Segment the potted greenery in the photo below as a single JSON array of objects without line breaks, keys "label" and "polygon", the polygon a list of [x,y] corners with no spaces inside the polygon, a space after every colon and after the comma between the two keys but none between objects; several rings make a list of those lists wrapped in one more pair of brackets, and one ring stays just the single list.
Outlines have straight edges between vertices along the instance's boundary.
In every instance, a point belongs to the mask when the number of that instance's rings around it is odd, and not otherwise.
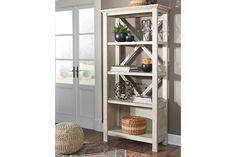
[{"label": "potted greenery", "polygon": [[114,31],[113,31],[115,34],[115,40],[118,42],[122,42],[126,41],[126,37],[128,34],[127,35],[128,31],[128,30],[127,26],[123,25],[120,23],[118,25],[114,27]]}]

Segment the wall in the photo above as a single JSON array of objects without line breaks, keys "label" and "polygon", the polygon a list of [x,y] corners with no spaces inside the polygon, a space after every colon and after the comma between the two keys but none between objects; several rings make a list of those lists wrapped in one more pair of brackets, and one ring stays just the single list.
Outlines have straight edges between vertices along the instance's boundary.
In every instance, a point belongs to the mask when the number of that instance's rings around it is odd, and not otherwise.
[{"label": "wall", "polygon": [[[170,82],[169,91],[170,89],[169,96],[168,120],[168,133],[172,134],[181,135],[181,25],[180,27],[181,21],[181,4],[180,0],[158,0],[158,3],[161,4],[171,7],[171,11],[170,9],[168,20],[169,18],[169,61],[170,59],[169,66],[169,76]],[[101,8],[104,9],[112,8],[123,7],[129,6],[130,2],[130,0],[102,0],[101,3]],[[112,32],[113,25],[112,24],[108,29],[111,34]],[[109,35],[107,36],[111,36],[113,35]]]}]

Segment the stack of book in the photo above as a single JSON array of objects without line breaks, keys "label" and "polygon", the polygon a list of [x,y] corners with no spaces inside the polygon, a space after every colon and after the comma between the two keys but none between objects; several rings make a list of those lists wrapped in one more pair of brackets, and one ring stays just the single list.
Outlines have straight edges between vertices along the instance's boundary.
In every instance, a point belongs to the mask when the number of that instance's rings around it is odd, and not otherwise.
[{"label": "stack of book", "polygon": [[138,67],[136,66],[128,66],[124,65],[126,66],[118,65],[114,65],[112,66],[110,71],[115,72],[137,72],[138,71]]},{"label": "stack of book", "polygon": [[133,102],[139,103],[143,103],[150,104],[152,103],[152,99],[151,96],[135,96]]}]

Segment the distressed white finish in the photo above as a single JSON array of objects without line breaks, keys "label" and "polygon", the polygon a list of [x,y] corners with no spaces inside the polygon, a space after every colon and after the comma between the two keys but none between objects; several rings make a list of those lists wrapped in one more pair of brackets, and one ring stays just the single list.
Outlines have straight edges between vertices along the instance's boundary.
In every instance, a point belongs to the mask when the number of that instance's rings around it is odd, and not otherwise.
[{"label": "distressed white finish", "polygon": [[121,131],[121,129],[113,129],[115,130],[108,131],[108,135],[113,136],[121,137],[124,138],[132,140],[139,141],[147,143],[152,143],[152,133],[150,132],[146,132],[145,134],[141,135],[132,135],[126,134]]},{"label": "distressed white finish", "polygon": [[152,77],[153,86],[152,91],[152,100],[153,104],[152,117],[152,150],[156,152],[158,151],[158,134],[160,134],[158,127],[158,122],[159,124],[160,119],[158,118],[159,114],[157,106],[157,99],[155,98],[158,98],[158,79],[157,74],[158,56],[158,44],[157,35],[158,31],[157,22],[158,13],[157,8],[154,8],[152,11],[152,42],[153,40],[152,50],[153,54],[151,55],[153,56],[152,61],[153,66],[152,67],[153,76]]},{"label": "distressed white finish", "polygon": [[[161,21],[162,19],[162,26],[163,37],[163,41],[168,42],[168,29],[167,25],[168,17],[167,15],[162,15],[160,19]],[[164,112],[165,119],[164,117],[164,141],[162,143],[165,145],[169,144],[168,143],[168,115],[168,104]],[[163,77],[162,84],[162,97],[167,100],[168,100],[168,72],[164,78]],[[169,64],[168,57],[169,59],[168,52],[168,48],[165,44],[162,48],[162,58],[165,68],[166,66],[166,71],[168,71],[168,62]]]},{"label": "distressed white finish", "polygon": [[[157,152],[159,143],[167,144],[167,113],[168,99],[167,95],[168,91],[168,77],[167,75],[168,71],[160,72],[159,66],[165,66],[167,71],[168,61],[167,62],[168,54],[168,47],[167,38],[163,38],[158,37],[159,33],[158,28],[162,29],[167,34],[167,17],[169,8],[158,4],[153,5],[149,5],[102,10],[103,16],[103,97],[104,137],[104,141],[108,141],[108,135],[120,137],[132,140],[144,142],[152,144],[152,151]],[[107,22],[108,18],[116,18],[116,24],[119,20],[126,25],[136,37],[136,39],[140,39],[138,32],[129,22],[126,18],[135,18],[138,17],[151,17],[152,23],[152,41],[117,42],[107,42]],[[115,82],[119,81],[119,79],[128,80],[133,84],[135,95],[145,95],[151,91],[152,91],[152,104],[139,103],[135,103],[131,100],[122,100],[110,97],[111,93],[108,93],[109,86],[108,79],[115,76]],[[115,65],[130,65],[132,61],[136,58],[140,50],[147,54],[152,60],[153,67],[152,72],[148,73],[140,72],[110,72],[108,66],[108,46],[115,46]],[[122,133],[119,122],[121,115],[129,115],[132,114],[137,114],[148,118],[151,126],[144,135],[130,135]],[[151,83],[142,93],[137,87],[135,81],[132,77],[141,77],[151,78]],[[129,55],[124,56],[122,47],[128,46],[134,49]],[[162,95],[158,95],[159,91],[158,84],[162,84]],[[113,119],[111,118],[116,118],[116,124],[112,123]],[[160,50],[163,50],[162,55],[158,55]],[[109,113],[110,117],[107,116]]]},{"label": "distressed white finish", "polygon": [[107,99],[108,95],[107,88],[108,90],[107,81],[107,76],[106,72],[108,71],[107,64],[107,14],[105,13],[103,13],[103,138],[106,143],[108,139],[108,132],[107,119],[108,121],[107,112]]},{"label": "distressed white finish", "polygon": [[[130,46],[134,45],[132,46],[141,45],[151,45],[154,43],[151,41],[134,41],[132,42],[108,42],[107,45],[112,45],[110,46],[114,45],[121,46],[123,45]],[[166,45],[166,42],[159,41],[158,44],[159,45]]]},{"label": "distressed white finish", "polygon": [[123,75],[138,76],[152,76],[152,73],[138,72],[118,72],[108,71],[107,73],[110,75]]}]

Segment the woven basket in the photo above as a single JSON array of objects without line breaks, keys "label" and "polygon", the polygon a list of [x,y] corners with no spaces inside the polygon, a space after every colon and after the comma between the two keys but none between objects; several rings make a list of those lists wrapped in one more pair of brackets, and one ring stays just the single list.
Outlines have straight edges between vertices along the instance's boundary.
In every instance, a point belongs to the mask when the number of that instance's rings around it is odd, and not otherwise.
[{"label": "woven basket", "polygon": [[147,4],[147,0],[133,0],[130,2],[131,6],[135,6],[146,5]]},{"label": "woven basket", "polygon": [[146,129],[146,121],[144,117],[136,116],[123,116],[121,122],[123,123],[121,124],[122,132],[123,132],[127,134],[133,135],[137,135],[144,134]]}]

